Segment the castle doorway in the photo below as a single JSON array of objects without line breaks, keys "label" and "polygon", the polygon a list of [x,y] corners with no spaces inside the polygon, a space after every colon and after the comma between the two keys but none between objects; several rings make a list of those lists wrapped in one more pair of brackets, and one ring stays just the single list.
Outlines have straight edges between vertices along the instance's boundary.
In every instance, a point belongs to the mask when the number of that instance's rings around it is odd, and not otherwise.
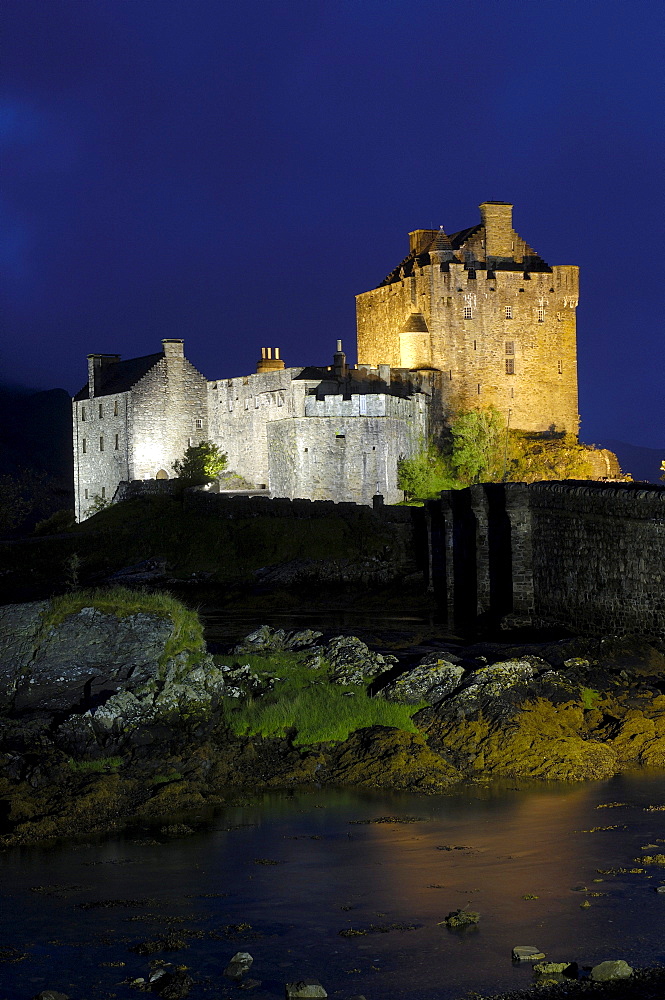
[{"label": "castle doorway", "polygon": [[167,472],[162,469],[157,472],[156,477],[157,480],[168,480],[169,477]]}]

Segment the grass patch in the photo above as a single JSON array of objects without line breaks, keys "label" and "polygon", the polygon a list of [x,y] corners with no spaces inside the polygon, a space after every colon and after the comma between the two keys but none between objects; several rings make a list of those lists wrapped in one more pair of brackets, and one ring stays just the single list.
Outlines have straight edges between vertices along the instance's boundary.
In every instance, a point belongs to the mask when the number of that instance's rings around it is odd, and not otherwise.
[{"label": "grass patch", "polygon": [[581,687],[581,699],[584,710],[591,710],[595,708],[600,696],[599,692],[595,689],[585,687]]},{"label": "grass patch", "polygon": [[86,761],[75,761],[71,758],[68,762],[68,766],[73,772],[78,774],[93,773],[108,773],[116,770],[123,764],[123,758],[118,756],[112,756]]},{"label": "grass patch", "polygon": [[280,677],[273,690],[258,698],[241,702],[228,698],[224,701],[223,710],[226,723],[235,735],[256,735],[264,737],[280,737],[295,730],[294,745],[303,745],[342,741],[357,729],[377,725],[392,727],[415,733],[419,732],[411,717],[426,704],[406,705],[368,697],[363,686],[333,684],[328,681],[326,663],[315,670],[305,665],[306,653],[282,652],[270,655],[244,654],[237,658],[240,665],[248,664],[255,673]]},{"label": "grass patch", "polygon": [[155,786],[166,784],[172,782],[183,780],[183,774],[177,771],[174,771],[168,774],[159,774],[153,777],[149,780],[148,784],[154,787]]},{"label": "grass patch", "polygon": [[58,596],[52,599],[49,609],[42,615],[42,628],[46,630],[59,624],[66,618],[79,612],[85,607],[93,607],[100,612],[122,618],[141,613],[154,615],[170,620],[173,626],[173,633],[167,640],[161,660],[162,664],[182,652],[190,652],[194,660],[205,651],[202,625],[196,612],[188,608],[170,594],[163,592],[152,593],[132,590],[122,587],[84,590]]}]

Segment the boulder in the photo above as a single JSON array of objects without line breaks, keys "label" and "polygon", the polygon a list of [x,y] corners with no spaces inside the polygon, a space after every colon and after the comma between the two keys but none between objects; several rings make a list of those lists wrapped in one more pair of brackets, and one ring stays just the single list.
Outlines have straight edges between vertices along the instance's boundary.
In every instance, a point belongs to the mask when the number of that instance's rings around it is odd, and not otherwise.
[{"label": "boulder", "polygon": [[231,959],[224,971],[224,975],[229,978],[237,981],[241,980],[244,974],[249,971],[253,963],[253,958],[249,952],[237,952]]},{"label": "boulder", "polygon": [[174,630],[170,619],[150,614],[139,613],[120,618],[88,607],[66,618],[56,626],[44,627],[41,616],[48,608],[48,601],[33,605],[12,605],[0,609],[0,700],[18,712],[32,711],[67,712],[95,702],[104,701],[121,688],[137,686],[156,674],[167,642]]},{"label": "boulder", "polygon": [[383,689],[382,694],[387,698],[409,704],[425,701],[430,705],[436,705],[459,688],[464,672],[461,665],[433,654],[424,658],[418,666],[406,671]]},{"label": "boulder", "polygon": [[326,998],[328,995],[326,991],[316,979],[307,979],[285,984],[285,996],[286,1000],[311,1000],[311,998]]},{"label": "boulder", "polygon": [[534,946],[515,946],[512,950],[512,959],[515,961],[527,961],[540,962],[546,958],[546,955]]},{"label": "boulder", "polygon": [[504,661],[481,667],[469,674],[465,680],[439,707],[446,717],[466,718],[481,711],[486,717],[496,719],[508,717],[516,711],[525,699],[533,697],[533,681],[537,670],[528,659],[517,659]]},{"label": "boulder", "polygon": [[592,968],[590,976],[591,980],[601,982],[619,979],[623,979],[631,977],[633,973],[633,969],[623,960],[609,960],[598,964]]},{"label": "boulder", "polygon": [[289,631],[281,629],[273,629],[267,625],[263,625],[248,635],[232,649],[233,654],[270,652],[286,650],[299,650],[314,646],[322,633],[308,629],[297,631]]},{"label": "boulder", "polygon": [[366,644],[356,637],[350,636],[337,636],[330,640],[325,649],[324,655],[330,666],[329,677],[332,682],[345,685],[366,684],[381,674],[389,670],[394,663],[398,662],[397,657],[372,652]]}]

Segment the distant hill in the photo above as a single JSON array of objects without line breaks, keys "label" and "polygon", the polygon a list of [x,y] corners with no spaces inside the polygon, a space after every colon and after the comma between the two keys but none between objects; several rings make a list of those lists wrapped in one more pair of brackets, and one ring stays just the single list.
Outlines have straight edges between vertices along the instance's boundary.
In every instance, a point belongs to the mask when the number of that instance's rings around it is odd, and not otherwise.
[{"label": "distant hill", "polygon": [[623,471],[631,474],[634,480],[655,483],[660,483],[661,469],[661,463],[665,458],[665,444],[661,450],[634,445],[613,439],[604,439],[598,446],[610,450],[616,454]]},{"label": "distant hill", "polygon": [[71,399],[64,389],[37,391],[28,388],[0,385],[0,474],[14,474],[21,469],[32,469],[46,472],[64,485],[73,483],[73,467],[71,417]]},{"label": "distant hill", "polygon": [[58,510],[73,509],[73,464],[71,422],[71,401],[67,391],[60,389],[40,391],[14,386],[0,385],[0,537],[12,537],[30,532],[36,523]]}]

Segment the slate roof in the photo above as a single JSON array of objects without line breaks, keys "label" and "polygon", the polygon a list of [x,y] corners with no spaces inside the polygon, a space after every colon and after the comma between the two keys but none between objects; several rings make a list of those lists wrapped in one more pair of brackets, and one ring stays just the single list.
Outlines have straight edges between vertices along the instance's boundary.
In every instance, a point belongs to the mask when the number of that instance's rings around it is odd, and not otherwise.
[{"label": "slate roof", "polygon": [[[465,263],[470,267],[485,268],[484,251],[480,249],[480,240],[484,233],[484,226],[480,223],[474,226],[457,232],[448,236],[441,228],[429,242],[420,248],[419,252],[410,252],[380,283],[378,287],[388,285],[400,280],[402,274],[408,278],[413,272],[414,267],[421,267],[430,264],[429,251],[448,251],[452,253],[452,260]],[[520,262],[502,259],[496,262],[492,261],[490,266],[494,269],[507,270],[551,271],[549,265],[527,244],[523,242],[524,256]],[[472,244],[467,253],[468,242]],[[475,260],[466,259],[473,255]]]},{"label": "slate roof", "polygon": [[[95,396],[105,396],[129,391],[142,377],[165,356],[160,352],[146,356],[115,362],[101,369],[101,387]],[[74,397],[75,402],[89,398],[89,385],[87,381],[84,386]]]}]

